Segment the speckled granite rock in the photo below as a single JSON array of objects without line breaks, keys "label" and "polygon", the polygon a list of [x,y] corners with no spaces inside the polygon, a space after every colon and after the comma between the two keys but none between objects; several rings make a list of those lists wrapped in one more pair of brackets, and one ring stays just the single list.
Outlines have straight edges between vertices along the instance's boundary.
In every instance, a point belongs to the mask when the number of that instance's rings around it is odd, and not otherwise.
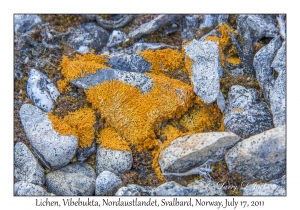
[{"label": "speckled granite rock", "polygon": [[275,179],[269,182],[269,184],[275,184],[282,187],[282,188],[286,189],[286,175],[282,176],[281,178],[277,179]]},{"label": "speckled granite rock", "polygon": [[75,163],[67,166],[58,170],[51,172],[46,175],[46,185],[49,192],[53,192],[57,195],[66,196],[87,196],[94,195],[95,189],[95,184],[96,176],[95,172],[91,166],[85,163]]},{"label": "speckled granite rock", "polygon": [[133,160],[132,154],[130,152],[126,151],[113,150],[102,148],[99,146],[97,146],[96,163],[96,173],[99,174],[104,171],[109,171],[117,175],[122,174],[124,174],[130,170],[132,166]]},{"label": "speckled granite rock", "polygon": [[109,59],[109,64],[113,67],[111,68],[117,69],[123,71],[132,72],[136,72],[140,73],[149,72],[150,70],[151,65],[149,62],[145,61],[141,55],[133,54],[129,55],[124,55],[120,57],[113,57]]},{"label": "speckled granite rock", "polygon": [[162,43],[151,43],[139,42],[134,44],[133,44],[132,48],[132,52],[130,53],[134,53],[136,54],[145,50],[159,50],[169,48],[177,48],[174,46],[169,45]]},{"label": "speckled granite rock", "polygon": [[76,155],[78,162],[82,162],[88,158],[94,153],[96,152],[96,144],[94,140],[92,144],[90,147],[82,148],[77,148]]},{"label": "speckled granite rock", "polygon": [[202,14],[202,19],[201,19],[199,28],[201,29],[206,28],[211,28],[218,23],[217,22],[218,15],[204,14],[203,16]]},{"label": "speckled granite rock", "polygon": [[14,147],[14,178],[15,178],[21,181],[24,181],[39,185],[44,185],[45,179],[45,172],[44,170],[39,164],[33,155],[27,147],[26,145],[21,142],[17,142]]},{"label": "speckled granite rock", "polygon": [[199,16],[197,15],[188,15],[183,18],[183,29],[181,33],[181,36],[188,39],[192,40],[196,32],[196,28],[200,27],[199,26]]},{"label": "speckled granite rock", "polygon": [[52,111],[54,107],[54,103],[59,95],[60,95],[60,93],[57,88],[46,75],[34,69],[31,69],[29,75],[27,82],[27,94],[29,98],[33,101],[35,105],[47,112],[51,112]]},{"label": "speckled granite rock", "polygon": [[51,193],[49,193],[44,189],[40,186],[24,181],[21,181],[14,184],[14,195],[17,196],[55,196],[55,194]]},{"label": "speckled granite rock", "polygon": [[243,138],[247,138],[251,136],[273,128],[272,116],[270,112],[266,103],[259,100],[257,90],[253,89],[247,89],[242,86],[235,85],[230,88],[228,95],[228,104],[225,109],[225,115],[224,124],[226,131],[230,131],[238,135]]},{"label": "speckled granite rock", "polygon": [[148,186],[141,186],[133,184],[130,184],[125,187],[121,187],[116,193],[115,196],[149,196],[151,195],[151,191],[155,188],[154,187]]},{"label": "speckled granite rock", "polygon": [[235,173],[236,172],[242,175],[244,180],[247,182],[262,180],[265,181],[270,181],[279,178],[285,174],[286,174],[286,142],[285,127],[277,127],[264,132],[253,136],[238,143],[226,153],[225,158],[228,168],[231,173]]},{"label": "speckled granite rock", "polygon": [[285,196],[286,194],[286,190],[283,188],[275,184],[251,184],[244,188],[241,188],[241,192],[242,191],[244,196]]},{"label": "speckled granite rock", "polygon": [[240,139],[240,137],[233,133],[229,132],[211,132],[205,133],[193,134],[177,138],[170,143],[165,149],[161,151],[158,159],[161,170],[164,173],[169,173],[173,172],[180,173],[185,172],[193,168],[204,164],[207,160],[211,159],[215,160],[222,159],[227,150],[236,144]]},{"label": "speckled granite rock", "polygon": [[98,196],[110,195],[114,195],[118,189],[122,186],[122,182],[120,178],[113,173],[109,171],[102,171],[98,176],[96,180],[95,195]]},{"label": "speckled granite rock", "polygon": [[67,136],[63,136],[61,135],[53,129],[52,124],[48,117],[46,113],[34,106],[29,104],[24,104],[20,109],[19,113],[21,121],[23,127],[27,137],[30,143],[51,167],[57,169],[62,167],[68,164],[75,154],[78,143],[78,140],[73,135]]},{"label": "speckled granite rock", "polygon": [[106,47],[110,49],[111,50],[118,47],[118,46],[122,45],[122,44],[125,40],[127,36],[124,32],[116,30],[113,30],[110,36],[109,35],[108,43],[107,41]]},{"label": "speckled granite rock", "polygon": [[140,88],[143,93],[146,93],[150,91],[153,85],[152,80],[150,77],[144,74],[134,72],[130,72],[122,71],[114,69],[102,69],[104,70],[99,70],[94,74],[86,74],[84,78],[82,78],[76,79],[71,81],[72,83],[73,84],[80,88],[88,89],[88,86],[94,86],[103,82],[113,80],[113,79],[125,82],[136,87]]},{"label": "speckled granite rock", "polygon": [[213,103],[217,98],[220,90],[220,84],[219,80],[220,76],[220,71],[222,71],[222,67],[220,61],[219,54],[219,50],[217,44],[213,42],[209,41],[200,41],[194,40],[190,43],[184,47],[186,53],[193,61],[192,70],[193,72],[192,77],[192,81],[194,85],[194,92],[201,98],[203,102],[208,103]]}]

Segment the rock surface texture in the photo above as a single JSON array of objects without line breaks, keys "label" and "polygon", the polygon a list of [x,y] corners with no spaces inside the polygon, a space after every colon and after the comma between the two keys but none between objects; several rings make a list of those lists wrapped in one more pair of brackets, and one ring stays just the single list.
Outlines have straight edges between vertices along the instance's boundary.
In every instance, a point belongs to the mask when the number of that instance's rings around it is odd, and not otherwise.
[{"label": "rock surface texture", "polygon": [[53,193],[49,193],[44,189],[40,186],[24,181],[21,181],[14,184],[14,195],[17,196],[54,196],[54,194]]},{"label": "rock surface texture", "polygon": [[46,175],[46,183],[47,189],[57,195],[64,196],[87,196],[94,195],[95,189],[95,185],[96,175],[92,167],[85,163],[75,163],[67,166],[58,170],[51,172]]},{"label": "rock surface texture", "polygon": [[114,195],[118,189],[122,186],[122,182],[120,178],[113,173],[109,171],[102,171],[98,176],[96,180],[96,184],[95,195],[98,196],[110,195]]},{"label": "rock surface texture", "polygon": [[238,143],[231,149],[226,153],[225,158],[229,171],[232,173],[236,172],[242,175],[244,180],[247,182],[258,181],[258,180],[269,181],[277,179],[286,174],[286,146],[285,127],[277,127],[253,136]]},{"label": "rock surface texture", "polygon": [[130,184],[125,187],[123,187],[119,188],[115,195],[118,196],[150,196],[152,191],[154,187],[146,186],[141,186],[133,184]]},{"label": "rock surface texture", "polygon": [[30,143],[51,167],[57,169],[62,167],[68,164],[75,154],[78,143],[78,140],[73,136],[63,136],[61,135],[53,129],[52,124],[48,117],[46,113],[34,106],[29,104],[24,104],[19,111],[20,119],[27,137]]},{"label": "rock surface texture", "polygon": [[285,196],[286,194],[286,190],[283,188],[275,184],[251,184],[246,187],[241,189],[241,192],[242,190],[244,196]]}]

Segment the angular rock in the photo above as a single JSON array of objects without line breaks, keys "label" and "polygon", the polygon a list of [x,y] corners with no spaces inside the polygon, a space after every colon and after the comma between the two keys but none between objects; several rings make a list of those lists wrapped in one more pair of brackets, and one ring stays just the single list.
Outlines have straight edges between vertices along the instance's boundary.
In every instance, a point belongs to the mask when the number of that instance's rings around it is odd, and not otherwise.
[{"label": "angular rock", "polygon": [[151,192],[154,188],[155,187],[147,186],[141,186],[133,184],[130,184],[126,186],[128,187],[122,187],[116,192],[115,196],[151,196]]},{"label": "angular rock", "polygon": [[149,62],[145,61],[141,55],[133,54],[131,55],[124,55],[120,57],[113,57],[109,59],[109,63],[112,67],[113,69],[117,69],[123,71],[132,72],[136,72],[140,73],[149,72],[150,70],[151,65]]},{"label": "angular rock", "polygon": [[285,189],[286,189],[286,175],[282,176],[281,178],[270,181],[269,184],[275,184]]},{"label": "angular rock", "polygon": [[272,116],[268,108],[266,103],[259,100],[257,90],[253,89],[246,89],[244,86],[235,85],[230,88],[228,95],[228,100],[229,104],[225,107],[225,115],[224,124],[226,131],[230,131],[238,135],[243,138],[247,138],[251,136],[273,128]]},{"label": "angular rock", "polygon": [[271,67],[272,62],[275,56],[277,51],[280,47],[282,43],[281,39],[278,35],[277,37],[271,40],[269,44],[268,44],[262,48],[255,54],[253,62],[253,65],[255,69],[256,73],[256,77],[262,90],[264,94],[264,97],[268,103],[270,100],[270,89],[271,91],[273,85],[271,84],[274,82],[275,78],[273,74],[273,70]]},{"label": "angular rock", "polygon": [[113,30],[113,31],[109,37],[108,42],[106,45],[107,48],[116,48],[122,44],[125,40],[127,36],[126,35],[124,32],[116,30]]},{"label": "angular rock", "polygon": [[40,24],[42,21],[42,20],[38,15],[28,14],[24,14],[22,15],[14,15],[14,31],[16,34],[19,33],[24,33],[29,31],[36,25]]},{"label": "angular rock", "polygon": [[144,74],[133,72],[127,72],[114,69],[100,69],[94,74],[86,74],[84,78],[82,78],[76,79],[71,81],[74,85],[80,88],[88,89],[88,86],[95,86],[104,82],[105,81],[110,81],[114,79],[117,80],[122,81],[126,83],[134,86],[140,88],[143,93],[146,93],[150,91],[153,85],[152,80],[150,77]]},{"label": "angular rock", "polygon": [[286,15],[282,14],[281,14],[277,16],[276,19],[278,24],[279,32],[279,33],[283,40],[284,39],[285,41],[286,37],[286,25],[285,21]]},{"label": "angular rock", "polygon": [[99,174],[104,171],[109,171],[117,175],[124,174],[130,170],[132,166],[133,162],[133,158],[131,153],[127,151],[112,150],[108,149],[102,148],[99,146],[97,146],[96,161],[96,173]]},{"label": "angular rock", "polygon": [[198,28],[199,24],[199,16],[197,15],[187,15],[189,16],[185,16],[183,20],[183,29],[181,35],[181,36],[190,40],[193,39],[194,36],[196,32],[196,28]]},{"label": "angular rock", "polygon": [[239,57],[241,60],[243,67],[247,73],[255,75],[253,64],[253,55],[252,48],[253,44],[259,40],[264,37],[276,37],[278,34],[278,29],[275,22],[261,15],[239,15],[237,19],[237,29],[240,35],[241,35],[241,39],[238,39],[237,35],[231,35],[231,38],[234,45],[238,52]]},{"label": "angular rock", "polygon": [[285,127],[277,127],[279,128],[274,128],[246,139],[245,139],[237,144],[231,149],[226,153],[225,158],[228,168],[231,173],[235,173],[236,172],[242,175],[244,180],[247,182],[258,181],[258,180],[269,181],[277,179],[286,174],[286,144]]},{"label": "angular rock", "polygon": [[55,196],[55,194],[49,193],[44,189],[40,186],[24,181],[21,181],[14,184],[14,195],[17,196]]},{"label": "angular rock", "polygon": [[64,196],[87,196],[94,195],[95,189],[95,184],[96,176],[95,172],[91,166],[85,163],[74,163],[55,171],[51,172],[46,175],[46,185],[49,192],[53,192],[57,195]]},{"label": "angular rock", "polygon": [[59,95],[60,95],[60,93],[56,87],[46,75],[34,69],[31,69],[30,72],[27,82],[27,94],[29,98],[33,101],[35,105],[47,112],[51,112],[52,111],[54,107],[54,103]]},{"label": "angular rock", "polygon": [[271,65],[271,66],[278,74],[278,78],[274,81],[274,85],[270,91],[270,101],[271,109],[273,116],[273,122],[275,127],[282,126],[286,124],[286,42],[283,42],[283,43],[281,47],[278,51]]},{"label": "angular rock", "polygon": [[275,184],[251,184],[244,188],[241,188],[241,192],[242,191],[244,196],[285,196],[286,194],[286,190],[283,188]]},{"label": "angular rock", "polygon": [[159,15],[154,19],[149,22],[143,24],[136,29],[132,31],[128,34],[128,37],[131,39],[138,39],[145,35],[149,34],[155,31],[161,27],[172,23],[174,22],[182,16],[182,15],[177,14],[175,15],[168,14],[166,15]]},{"label": "angular rock", "polygon": [[173,49],[177,47],[169,45],[162,43],[149,43],[139,42],[134,44],[132,49],[132,53],[136,54],[145,50],[158,50],[162,49],[171,48]]},{"label": "angular rock", "polygon": [[90,147],[82,148],[77,148],[76,154],[78,162],[82,162],[81,163],[88,158],[94,153],[96,152],[96,144],[94,140],[92,144]]},{"label": "angular rock", "polygon": [[39,185],[44,185],[45,179],[45,172],[44,170],[39,164],[33,155],[27,147],[26,145],[21,142],[17,142],[14,147],[14,178],[15,178],[21,181],[25,181],[31,183]]},{"label": "angular rock", "polygon": [[161,151],[158,159],[161,170],[164,173],[174,173],[172,172],[180,173],[185,172],[193,168],[201,165],[205,163],[208,159],[216,160],[223,159],[224,154],[233,146],[240,140],[240,137],[230,132],[211,132],[209,133],[205,133],[193,134],[177,138],[170,143],[168,147]]},{"label": "angular rock", "polygon": [[95,195],[98,196],[110,195],[114,195],[118,189],[122,186],[122,182],[120,178],[113,173],[112,173],[109,171],[102,171],[98,176],[96,180]]},{"label": "angular rock", "polygon": [[23,127],[27,137],[30,143],[33,147],[40,155],[51,167],[57,169],[62,167],[68,164],[75,154],[78,143],[78,140],[73,135],[67,136],[63,136],[61,135],[53,129],[52,124],[48,117],[46,113],[34,106],[29,104],[24,104],[20,109],[19,113],[21,121]]},{"label": "angular rock", "polygon": [[100,26],[98,25],[94,22],[89,22],[87,23],[83,23],[78,26],[69,36],[67,40],[66,44],[77,50],[82,46],[85,46],[89,48],[89,50],[93,49],[97,52],[100,52],[103,46],[107,43],[109,36],[108,32]]},{"label": "angular rock", "polygon": [[200,97],[203,102],[207,103],[211,103],[216,100],[220,90],[220,85],[219,81],[220,73],[220,69],[222,72],[222,67],[220,61],[219,54],[219,50],[217,44],[213,42],[209,41],[200,41],[194,40],[185,47],[184,46],[186,54],[193,60],[192,71],[193,71],[192,80],[194,86],[194,92]]},{"label": "angular rock", "polygon": [[216,23],[217,25],[218,15],[210,15],[206,14],[208,15],[202,15],[202,19],[201,19],[199,28],[201,29],[206,28],[212,28]]},{"label": "angular rock", "polygon": [[224,111],[226,106],[224,97],[221,91],[220,91],[217,98],[217,104],[219,108],[222,112]]}]

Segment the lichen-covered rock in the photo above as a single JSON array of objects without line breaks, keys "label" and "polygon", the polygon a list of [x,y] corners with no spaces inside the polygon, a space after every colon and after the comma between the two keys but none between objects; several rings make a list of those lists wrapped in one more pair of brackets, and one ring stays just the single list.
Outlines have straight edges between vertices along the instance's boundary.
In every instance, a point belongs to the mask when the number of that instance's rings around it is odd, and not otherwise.
[{"label": "lichen-covered rock", "polygon": [[281,178],[277,179],[275,179],[269,182],[269,184],[275,184],[285,189],[286,189],[286,175],[282,176]]},{"label": "lichen-covered rock", "polygon": [[240,35],[241,35],[241,39],[238,39],[238,35],[231,35],[231,38],[234,45],[238,52],[239,57],[246,72],[255,75],[253,65],[253,55],[252,48],[253,44],[259,40],[264,37],[276,37],[278,34],[278,28],[276,27],[276,23],[269,18],[266,18],[262,15],[239,15],[237,19],[237,29]]},{"label": "lichen-covered rock", "polygon": [[24,181],[21,181],[14,184],[14,195],[17,196],[55,196],[55,194],[49,193],[44,189],[40,186]]},{"label": "lichen-covered rock", "polygon": [[286,190],[283,188],[275,184],[250,184],[252,185],[248,185],[244,188],[241,188],[241,192],[242,191],[244,196],[285,196],[286,194]]},{"label": "lichen-covered rock", "polygon": [[23,14],[21,15],[14,15],[14,31],[16,34],[19,33],[24,33],[29,31],[36,25],[41,23],[42,21],[42,20],[38,15],[30,14]]},{"label": "lichen-covered rock", "polygon": [[135,43],[132,47],[132,53],[135,53],[136,54],[145,50],[157,50],[169,48],[177,48],[174,46],[169,45],[162,43],[151,43],[137,42],[139,43]]},{"label": "lichen-covered rock", "polygon": [[228,168],[231,173],[237,173],[241,174],[246,182],[250,182],[259,180],[268,181],[279,178],[285,174],[286,174],[286,146],[285,127],[277,127],[279,128],[274,128],[246,139],[245,139],[237,144],[231,149],[226,153],[225,158]]},{"label": "lichen-covered rock", "polygon": [[271,90],[270,91],[270,101],[271,109],[273,116],[273,122],[275,127],[282,126],[286,124],[286,42],[283,42],[282,46],[281,47],[278,51],[271,65],[271,66],[278,74],[278,76],[274,82],[274,84]]},{"label": "lichen-covered rock", "polygon": [[151,196],[151,192],[154,188],[155,187],[147,186],[141,186],[133,184],[130,184],[125,187],[121,187],[116,193],[115,195],[118,196]]},{"label": "lichen-covered rock", "polygon": [[222,159],[225,153],[240,140],[240,137],[233,133],[229,132],[211,132],[205,133],[193,134],[177,138],[170,143],[165,149],[160,152],[159,159],[159,164],[163,173],[170,173],[174,172],[179,173],[185,172],[193,168],[201,165],[205,163],[208,159],[217,160]]},{"label": "lichen-covered rock", "polygon": [[150,77],[144,74],[134,72],[130,72],[122,71],[114,69],[100,69],[94,74],[86,74],[84,78],[81,78],[70,81],[75,85],[80,88],[88,89],[88,86],[95,86],[104,82],[105,81],[118,80],[134,86],[140,88],[143,93],[146,93],[150,91],[153,85],[152,80]]},{"label": "lichen-covered rock", "polygon": [[151,65],[149,62],[145,61],[141,55],[133,54],[131,55],[124,55],[120,57],[113,57],[109,59],[109,63],[112,67],[113,69],[117,69],[122,71],[135,72],[142,73],[151,71],[150,70]]},{"label": "lichen-covered rock", "polygon": [[94,140],[92,144],[90,147],[81,148],[77,148],[76,155],[78,162],[82,162],[88,158],[94,153],[96,152],[96,144]]},{"label": "lichen-covered rock", "polygon": [[275,56],[277,51],[280,47],[282,43],[281,40],[280,36],[275,37],[277,38],[272,39],[270,43],[262,48],[255,54],[253,64],[254,67],[256,72],[256,77],[262,90],[264,94],[264,97],[268,103],[270,100],[270,91],[272,88],[275,77],[273,74],[273,70],[271,66],[273,60]]},{"label": "lichen-covered rock", "polygon": [[212,28],[216,23],[217,25],[218,15],[213,15],[205,14],[207,15],[202,15],[202,19],[201,19],[199,28],[201,29],[206,28]]},{"label": "lichen-covered rock", "polygon": [[196,28],[198,28],[199,24],[199,16],[197,15],[188,15],[184,17],[183,22],[183,29],[181,35],[183,37],[192,40],[196,32]]},{"label": "lichen-covered rock", "polygon": [[20,109],[19,113],[21,121],[23,127],[27,137],[30,143],[50,166],[55,169],[60,168],[68,164],[75,154],[78,143],[78,140],[73,135],[67,136],[63,136],[61,135],[53,129],[52,124],[48,117],[46,113],[34,106],[29,104],[24,104]]},{"label": "lichen-covered rock", "polygon": [[133,158],[131,153],[128,151],[113,150],[102,148],[99,146],[97,147],[96,160],[96,173],[99,174],[104,171],[109,171],[117,175],[124,174],[130,170],[132,166],[133,162]]},{"label": "lichen-covered rock", "polygon": [[186,54],[193,60],[192,70],[193,72],[192,77],[192,81],[194,85],[194,92],[200,97],[203,102],[207,103],[211,103],[216,100],[220,90],[220,85],[219,81],[220,73],[220,69],[222,72],[222,67],[220,62],[219,51],[217,44],[211,41],[200,41],[194,40],[185,47],[184,46]]},{"label": "lichen-covered rock", "polygon": [[122,186],[122,182],[120,178],[113,173],[109,171],[102,171],[98,176],[96,180],[95,195],[98,196],[110,195],[114,195],[118,189]]},{"label": "lichen-covered rock", "polygon": [[94,22],[89,22],[87,23],[83,23],[78,26],[69,36],[67,40],[66,44],[70,46],[75,50],[76,50],[81,46],[85,46],[89,48],[90,50],[93,49],[97,52],[100,52],[103,46],[107,43],[109,36],[108,32],[100,26],[98,25]]},{"label": "lichen-covered rock", "polygon": [[155,31],[161,27],[172,23],[174,22],[182,16],[183,15],[177,14],[175,15],[169,14],[165,15],[159,15],[155,18],[149,22],[145,23],[141,25],[136,29],[132,31],[128,34],[128,37],[131,39],[138,39],[145,35],[149,34]]},{"label": "lichen-covered rock", "polygon": [[225,115],[224,124],[226,131],[230,131],[238,135],[243,138],[247,138],[251,136],[273,128],[272,116],[268,108],[266,103],[259,100],[257,90],[253,89],[246,89],[245,87],[237,85],[233,85],[230,89],[228,96],[228,100],[229,104],[225,107]]},{"label": "lichen-covered rock", "polygon": [[51,172],[46,175],[46,185],[49,192],[52,192],[57,195],[64,196],[87,196],[94,195],[95,189],[95,184],[96,176],[95,172],[91,166],[85,163],[74,163],[55,171]]},{"label": "lichen-covered rock", "polygon": [[30,72],[27,82],[27,94],[29,98],[33,101],[35,105],[47,112],[51,112],[52,111],[54,107],[54,103],[60,94],[56,86],[52,83],[50,79],[48,79],[46,75],[34,69],[31,69]]},{"label": "lichen-covered rock", "polygon": [[44,170],[39,164],[33,155],[27,147],[26,145],[21,142],[17,142],[14,147],[14,177],[19,180],[28,182],[39,185],[44,185],[45,179],[45,172]]},{"label": "lichen-covered rock", "polygon": [[125,40],[127,36],[126,35],[124,32],[116,30],[113,30],[110,36],[109,37],[108,41],[106,45],[106,47],[110,49],[112,48],[116,48],[122,44]]}]

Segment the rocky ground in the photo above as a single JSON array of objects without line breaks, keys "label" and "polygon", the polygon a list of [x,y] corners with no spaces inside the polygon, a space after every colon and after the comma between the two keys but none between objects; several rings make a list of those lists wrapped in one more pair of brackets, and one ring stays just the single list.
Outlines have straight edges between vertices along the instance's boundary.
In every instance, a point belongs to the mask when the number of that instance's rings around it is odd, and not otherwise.
[{"label": "rocky ground", "polygon": [[286,15],[207,15],[194,14],[188,15],[88,15],[79,15],[15,15],[14,32],[14,194],[20,196],[42,195],[47,196],[63,195],[70,196],[115,195],[119,196],[166,195],[286,195]]}]

